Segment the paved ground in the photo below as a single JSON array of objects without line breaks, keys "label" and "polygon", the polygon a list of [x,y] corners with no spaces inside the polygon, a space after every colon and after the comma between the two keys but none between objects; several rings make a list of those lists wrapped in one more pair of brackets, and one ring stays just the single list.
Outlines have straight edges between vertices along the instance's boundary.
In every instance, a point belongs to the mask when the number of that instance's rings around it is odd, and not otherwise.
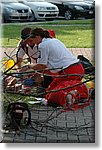
[{"label": "paved ground", "polygon": [[[26,128],[22,128],[20,132],[20,135],[16,134],[14,131],[6,132],[3,133],[3,138],[2,142],[5,143],[94,143],[95,141],[95,126],[94,128],[95,122],[95,112],[94,108],[95,102],[93,99],[89,106],[85,107],[83,108],[85,109],[81,109],[74,111],[72,111],[64,112],[59,115],[58,115],[61,111],[61,109],[55,109],[51,107],[42,106],[40,105],[37,107],[35,107],[31,108],[31,117],[32,121],[31,125]],[[88,58],[92,61],[94,60],[94,50],[92,49],[71,49],[71,50],[75,55],[82,54]],[[50,118],[52,117],[53,119]],[[43,122],[44,119],[44,124]]]},{"label": "paved ground", "polygon": [[43,106],[41,106],[37,109],[35,109],[33,108],[31,112],[32,120],[32,125],[31,125],[26,128],[21,129],[20,134],[21,135],[18,135],[13,131],[5,133],[4,132],[3,139],[2,143],[93,143],[95,142],[94,123],[94,100],[91,104],[83,109],[80,109],[76,111],[72,111],[66,112],[61,113],[58,117],[53,118],[52,120],[46,121],[43,124],[42,120],[46,120],[47,117],[48,119],[51,113],[54,112],[52,116],[50,117],[52,117],[60,112],[58,109],[54,110],[51,108]]}]

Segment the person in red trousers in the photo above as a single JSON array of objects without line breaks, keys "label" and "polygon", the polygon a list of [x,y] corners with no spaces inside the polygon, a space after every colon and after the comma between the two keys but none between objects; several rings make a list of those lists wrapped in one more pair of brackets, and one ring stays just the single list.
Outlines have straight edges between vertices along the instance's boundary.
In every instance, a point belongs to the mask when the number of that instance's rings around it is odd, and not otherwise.
[{"label": "person in red trousers", "polygon": [[[47,30],[46,30],[42,28],[36,28],[31,31],[30,39],[31,37],[32,39],[32,41],[37,45],[41,55],[40,54],[40,58],[37,60],[37,64],[36,65],[32,64],[24,68],[23,67],[23,71],[27,69],[28,68],[36,70],[43,70],[44,73],[46,69],[49,69],[52,75],[52,76],[56,73],[60,76],[64,76],[63,78],[61,77],[53,77],[53,79],[50,84],[46,90],[47,91],[49,91],[55,89],[63,83],[61,82],[72,81],[78,81],[78,83],[81,82],[82,79],[84,75],[84,69],[82,65],[77,58],[77,57],[72,54],[70,50],[66,48],[64,44],[59,40],[56,38],[52,38]],[[49,97],[47,93],[47,97],[45,96],[48,100],[49,101]],[[66,98],[63,95],[64,93],[59,96]],[[50,101],[51,99],[51,94],[50,96]]]}]

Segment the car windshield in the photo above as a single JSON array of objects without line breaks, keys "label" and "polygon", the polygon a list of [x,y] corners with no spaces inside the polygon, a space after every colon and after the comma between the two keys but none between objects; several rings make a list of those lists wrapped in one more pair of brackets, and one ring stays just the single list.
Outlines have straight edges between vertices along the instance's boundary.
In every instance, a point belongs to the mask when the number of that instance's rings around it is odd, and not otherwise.
[{"label": "car windshield", "polygon": [[87,2],[91,3],[95,1],[93,0],[62,0],[60,1],[67,2]]},{"label": "car windshield", "polygon": [[1,0],[1,3],[17,3],[17,0]]}]

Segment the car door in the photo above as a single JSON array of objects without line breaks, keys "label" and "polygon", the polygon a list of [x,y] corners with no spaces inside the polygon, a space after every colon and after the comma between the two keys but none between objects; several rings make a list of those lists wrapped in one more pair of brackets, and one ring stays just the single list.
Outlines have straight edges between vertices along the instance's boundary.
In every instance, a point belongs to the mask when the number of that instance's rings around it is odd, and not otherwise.
[{"label": "car door", "polygon": [[59,11],[59,16],[64,16],[66,8],[64,6],[62,2],[58,3],[60,2],[50,2],[52,3],[58,7]]}]

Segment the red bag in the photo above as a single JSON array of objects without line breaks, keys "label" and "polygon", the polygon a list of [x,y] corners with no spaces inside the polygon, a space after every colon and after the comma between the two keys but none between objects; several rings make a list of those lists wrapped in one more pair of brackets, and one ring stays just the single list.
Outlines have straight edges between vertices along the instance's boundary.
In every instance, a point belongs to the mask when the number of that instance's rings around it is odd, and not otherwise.
[{"label": "red bag", "polygon": [[[67,89],[58,91],[56,92],[48,93],[46,96],[47,101],[48,99],[48,103],[49,105],[62,106],[66,106],[66,97],[68,94],[69,93],[74,90],[78,91],[78,94],[77,95],[73,95],[76,97],[73,97],[79,101],[82,101],[84,99],[88,99],[88,95],[89,95],[88,89],[85,84],[83,84],[75,86],[74,85],[82,83],[79,81],[73,80],[71,81],[63,81],[52,90],[57,90],[59,89],[68,87]],[[70,87],[73,86],[75,87]]]}]

